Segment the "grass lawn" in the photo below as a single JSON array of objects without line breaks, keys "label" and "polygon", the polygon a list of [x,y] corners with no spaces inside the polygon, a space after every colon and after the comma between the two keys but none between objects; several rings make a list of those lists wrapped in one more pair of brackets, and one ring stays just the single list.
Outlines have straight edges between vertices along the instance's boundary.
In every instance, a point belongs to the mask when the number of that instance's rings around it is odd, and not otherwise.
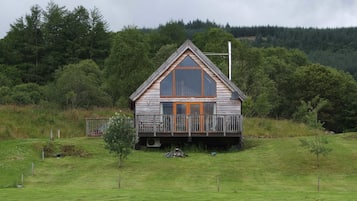
[{"label": "grass lawn", "polygon": [[[89,155],[85,157],[64,157],[59,159],[52,157],[41,160],[38,146],[46,141],[36,139],[0,141],[0,152],[1,156],[0,169],[0,200],[138,200],[274,200],[357,200],[357,161],[356,134],[328,135],[333,151],[326,157],[321,158],[321,168],[316,168],[315,157],[299,145],[299,137],[262,139],[252,138],[246,139],[247,149],[243,151],[229,152],[218,152],[216,156],[211,156],[209,151],[193,152],[185,150],[189,157],[185,158],[164,158],[164,150],[134,151],[125,162],[122,168],[117,167],[118,161],[104,149],[103,139],[77,138],[58,139],[56,143],[74,145],[87,151]],[[21,171],[25,174],[24,188],[13,187],[20,179]],[[320,175],[320,192],[317,192],[317,175]],[[34,176],[31,171],[31,162],[35,163]]]}]

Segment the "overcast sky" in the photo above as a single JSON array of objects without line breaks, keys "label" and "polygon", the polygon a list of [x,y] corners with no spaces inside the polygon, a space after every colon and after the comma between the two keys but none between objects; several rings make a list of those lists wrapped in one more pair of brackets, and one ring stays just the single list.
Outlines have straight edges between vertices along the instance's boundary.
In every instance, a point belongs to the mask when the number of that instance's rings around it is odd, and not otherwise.
[{"label": "overcast sky", "polygon": [[[111,31],[120,31],[124,26],[133,25],[140,27],[154,28],[171,20],[182,20],[186,23],[196,19],[213,21],[221,25],[229,24],[232,26],[248,26],[269,25],[291,27],[310,27],[325,28],[346,27],[357,26],[357,0],[52,0],[57,4],[65,7],[70,10],[77,6],[82,5],[88,9],[98,8],[104,18],[108,23]],[[14,24],[15,20],[30,13],[30,7],[36,4],[45,9],[50,0],[0,0],[0,38],[3,38],[10,29],[10,24]]]}]

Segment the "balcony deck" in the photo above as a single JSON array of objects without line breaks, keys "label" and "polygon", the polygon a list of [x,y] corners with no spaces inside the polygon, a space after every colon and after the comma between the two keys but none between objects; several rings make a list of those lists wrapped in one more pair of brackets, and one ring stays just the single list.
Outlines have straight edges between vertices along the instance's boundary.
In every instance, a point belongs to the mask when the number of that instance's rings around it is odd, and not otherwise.
[{"label": "balcony deck", "polygon": [[135,122],[135,126],[138,137],[240,137],[243,131],[242,123],[244,118],[240,115],[221,115],[215,114],[217,115],[136,115]]}]

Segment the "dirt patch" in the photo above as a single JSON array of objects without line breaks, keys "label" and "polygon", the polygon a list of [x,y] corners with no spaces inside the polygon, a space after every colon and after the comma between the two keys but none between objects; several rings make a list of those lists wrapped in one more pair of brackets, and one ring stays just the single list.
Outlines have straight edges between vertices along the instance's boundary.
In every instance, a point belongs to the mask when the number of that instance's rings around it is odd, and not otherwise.
[{"label": "dirt patch", "polygon": [[43,147],[45,157],[62,157],[67,156],[84,157],[88,157],[92,155],[81,147],[74,145],[62,145],[57,143],[51,142],[47,142]]}]

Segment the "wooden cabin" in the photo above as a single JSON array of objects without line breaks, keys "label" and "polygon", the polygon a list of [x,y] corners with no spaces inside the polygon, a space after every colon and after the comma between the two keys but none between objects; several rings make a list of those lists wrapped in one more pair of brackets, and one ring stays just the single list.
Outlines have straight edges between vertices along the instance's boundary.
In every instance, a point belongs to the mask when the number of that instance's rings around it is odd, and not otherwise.
[{"label": "wooden cabin", "polygon": [[181,145],[188,142],[204,144],[210,146],[233,145],[239,145],[241,141],[243,129],[242,124],[243,118],[241,114],[242,103],[245,98],[243,92],[222,73],[217,66],[210,61],[190,40],[187,40],[130,96],[130,98],[135,117],[134,121],[137,135],[139,140],[138,144],[150,147],[158,147],[164,144],[168,144]]}]

